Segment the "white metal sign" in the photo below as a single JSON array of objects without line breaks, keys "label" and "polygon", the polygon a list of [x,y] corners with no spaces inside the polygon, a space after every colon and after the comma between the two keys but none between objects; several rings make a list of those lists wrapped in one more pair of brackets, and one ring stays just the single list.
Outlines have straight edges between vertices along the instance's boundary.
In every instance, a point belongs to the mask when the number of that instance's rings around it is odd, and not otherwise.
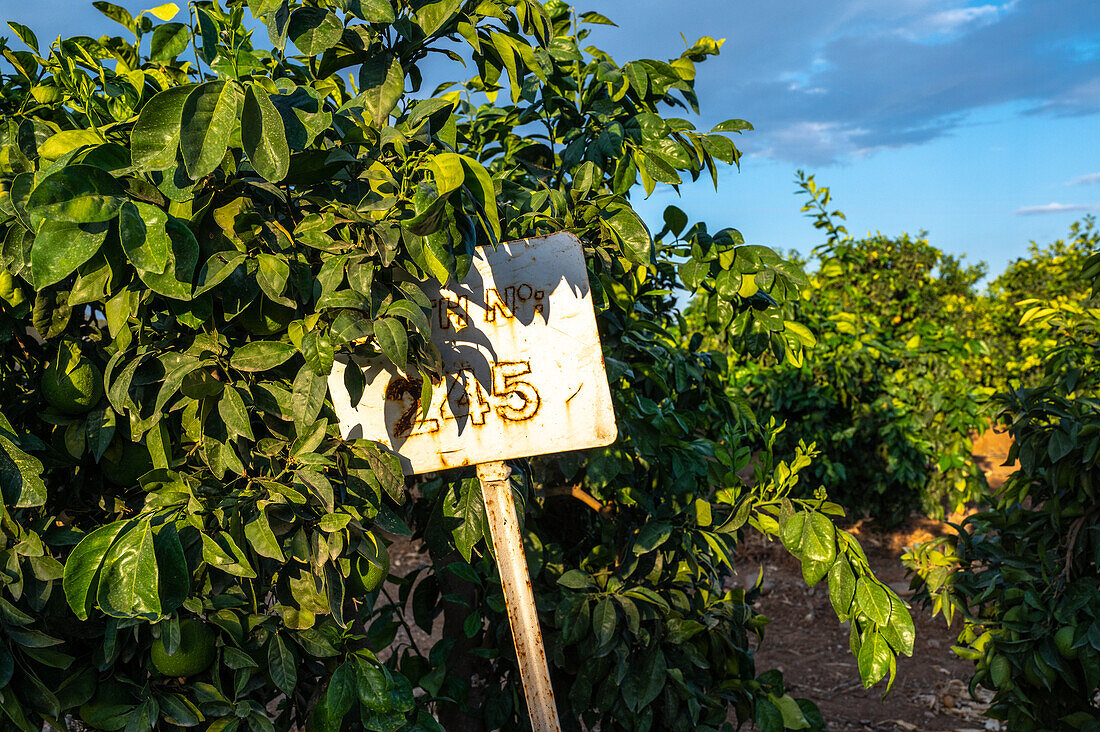
[{"label": "white metal sign", "polygon": [[[467,279],[428,295],[432,298],[432,337],[442,354],[446,378],[435,387],[427,415],[421,420],[418,403],[421,387],[420,377],[400,375],[384,358],[350,366],[346,357],[339,358],[329,378],[329,387],[345,439],[373,439],[389,447],[399,456],[406,474],[430,472],[446,468],[608,445],[616,439],[615,420],[595,320],[581,243],[574,235],[560,234],[479,248]],[[357,405],[353,405],[343,377],[347,367],[363,368],[367,384]]]}]

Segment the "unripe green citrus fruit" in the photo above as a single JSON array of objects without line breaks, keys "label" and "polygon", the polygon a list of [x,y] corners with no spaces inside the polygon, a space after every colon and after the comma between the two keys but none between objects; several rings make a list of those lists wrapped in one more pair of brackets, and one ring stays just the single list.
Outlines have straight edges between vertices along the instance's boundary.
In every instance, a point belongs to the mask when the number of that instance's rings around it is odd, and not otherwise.
[{"label": "unripe green citrus fruit", "polygon": [[387,577],[389,572],[389,561],[388,552],[384,552],[382,558],[383,564],[377,564],[358,554],[351,560],[351,570],[347,583],[347,593],[351,596],[362,596],[377,589]]},{"label": "unripe green citrus fruit", "polygon": [[1075,659],[1078,655],[1078,651],[1073,645],[1076,629],[1072,626],[1067,625],[1060,628],[1055,635],[1054,640],[1057,649],[1062,658],[1069,660]]},{"label": "unripe green citrus fruit", "polygon": [[215,637],[213,631],[199,620],[186,619],[180,622],[180,638],[179,645],[174,654],[169,655],[166,650],[163,639],[156,639],[151,649],[151,660],[154,668],[165,676],[174,677],[185,677],[194,675],[206,670],[215,658]]},{"label": "unripe green citrus fruit", "polygon": [[95,406],[103,396],[102,373],[94,363],[85,359],[80,359],[74,369],[66,373],[63,359],[60,364],[56,360],[48,366],[43,374],[41,385],[46,401],[60,412],[73,415],[85,413]]}]

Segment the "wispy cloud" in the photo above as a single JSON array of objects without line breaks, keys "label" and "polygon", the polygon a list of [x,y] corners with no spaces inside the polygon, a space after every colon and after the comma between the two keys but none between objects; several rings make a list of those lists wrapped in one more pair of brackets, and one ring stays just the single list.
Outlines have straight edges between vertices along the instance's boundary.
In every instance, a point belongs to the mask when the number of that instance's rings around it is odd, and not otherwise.
[{"label": "wispy cloud", "polygon": [[1093,173],[1081,176],[1071,180],[1066,183],[1067,186],[1088,185],[1100,184],[1100,172],[1096,173]]},{"label": "wispy cloud", "polygon": [[936,12],[918,21],[913,29],[919,32],[941,34],[953,34],[979,26],[994,23],[1005,13],[1013,9],[1019,0],[1014,1],[1000,5],[988,4],[984,5],[953,8]]},{"label": "wispy cloud", "polygon": [[1043,205],[1022,207],[1013,213],[1024,216],[1079,212],[1095,211],[1098,207],[1094,205],[1068,204],[1053,202],[1048,204]]}]

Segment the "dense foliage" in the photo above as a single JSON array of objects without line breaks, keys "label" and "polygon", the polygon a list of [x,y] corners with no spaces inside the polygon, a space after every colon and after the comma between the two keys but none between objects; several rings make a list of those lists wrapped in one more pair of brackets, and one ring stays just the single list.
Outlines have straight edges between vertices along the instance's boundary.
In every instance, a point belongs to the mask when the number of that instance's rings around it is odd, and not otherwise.
[{"label": "dense foliage", "polygon": [[927,603],[950,622],[957,612],[964,621],[956,652],[976,662],[972,683],[996,690],[990,716],[1008,721],[1009,729],[1097,729],[1100,721],[1097,693],[1100,688],[1100,504],[1097,500],[1097,478],[1100,473],[1100,373],[1095,367],[1100,341],[1100,302],[1096,297],[1100,279],[1100,252],[1081,259],[1085,282],[1091,280],[1093,297],[1081,307],[1061,297],[1024,301],[1023,322],[1041,338],[1054,333],[1055,347],[1043,354],[1043,377],[1037,384],[997,395],[1001,414],[1015,441],[1009,458],[1019,466],[986,509],[965,519],[957,535],[922,544],[905,558]]},{"label": "dense foliage", "polygon": [[[190,4],[182,23],[171,4],[137,15],[104,1],[95,6],[124,27],[128,36],[64,38],[44,50],[31,30],[10,24],[28,50],[2,49],[14,72],[0,78],[0,227],[3,235],[0,358],[0,705],[5,724],[30,732],[71,719],[98,729],[357,730],[523,727],[526,723],[477,481],[461,470],[408,482],[394,457],[370,441],[340,439],[325,381],[338,351],[383,357],[428,385],[442,376],[421,284],[464,275],[476,246],[566,229],[584,242],[622,438],[607,450],[539,459],[514,471],[559,701],[569,729],[718,729],[753,719],[761,729],[822,727],[813,704],[789,697],[777,672],[756,673],[751,653],[765,621],[751,610],[752,590],[728,589],[736,538],[747,525],[776,536],[800,559],[808,582],[826,579],[839,618],[849,621],[861,675],[868,685],[894,672],[896,653],[912,653],[913,626],[903,601],[872,576],[858,544],[829,520],[840,511],[823,496],[789,497],[813,451],[802,445],[773,457],[774,421],[762,427],[724,393],[726,356],[697,351],[705,332],[754,357],[766,350],[798,361],[805,331],[778,310],[806,284],[799,268],[735,235],[666,216],[670,241],[654,243],[628,196],[717,170],[740,156],[728,134],[750,128],[733,119],[704,134],[668,110],[695,107],[695,67],[721,45],[704,37],[674,60],[618,63],[588,44],[586,25],[610,22],[553,1],[234,0],[225,8],[209,0]],[[402,533],[423,540],[433,561],[385,584],[389,542]],[[687,335],[673,309],[675,286],[706,293],[707,322]],[[430,56],[475,69],[473,77],[426,93],[420,65]],[[766,445],[750,488],[738,476],[755,441]],[[273,51],[254,45],[246,13],[264,21]],[[428,649],[420,633],[439,621],[444,637]],[[597,513],[559,495],[563,486],[601,508]]]},{"label": "dense foliage", "polygon": [[808,329],[804,339],[814,350],[804,360],[768,361],[757,358],[734,370],[731,388],[756,410],[776,415],[789,425],[776,445],[782,453],[800,442],[814,442],[822,454],[808,469],[811,485],[826,484],[832,497],[856,515],[869,515],[887,524],[902,520],[914,511],[940,517],[985,492],[985,480],[971,457],[971,432],[982,430],[988,422],[983,405],[990,392],[974,376],[989,367],[988,346],[977,337],[976,324],[983,310],[976,289],[985,267],[966,264],[934,247],[922,236],[852,238],[838,222],[844,214],[828,210],[831,191],[800,175],[799,185],[808,198],[803,209],[829,237],[813,254],[816,270],[787,317]]},{"label": "dense foliage", "polygon": [[[1027,256],[1011,261],[1005,271],[991,282],[984,301],[978,308],[978,319],[974,327],[990,345],[990,365],[979,372],[984,384],[1000,391],[1012,390],[1020,386],[1034,386],[1045,377],[1045,356],[1053,350],[1072,345],[1063,339],[1064,332],[1057,321],[1043,320],[1021,323],[1020,303],[1033,300],[1047,307],[1083,307],[1091,297],[1088,285],[1081,277],[1086,261],[1100,246],[1100,235],[1093,215],[1071,225],[1068,236],[1045,245],[1030,244]],[[1089,348],[1077,348],[1079,358],[1087,358]]]}]

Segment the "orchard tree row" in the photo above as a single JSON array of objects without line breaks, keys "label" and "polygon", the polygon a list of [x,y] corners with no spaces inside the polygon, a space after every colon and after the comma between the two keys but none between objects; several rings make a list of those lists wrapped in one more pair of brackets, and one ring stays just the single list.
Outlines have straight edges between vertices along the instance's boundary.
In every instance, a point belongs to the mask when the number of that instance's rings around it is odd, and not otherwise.
[{"label": "orchard tree row", "polygon": [[[465,275],[476,247],[550,232],[571,231],[583,241],[621,437],[611,448],[521,462],[513,472],[554,683],[568,729],[717,730],[751,722],[764,730],[823,728],[814,704],[790,697],[778,672],[756,669],[752,655],[767,622],[751,607],[756,589],[729,589],[736,541],[748,529],[777,537],[800,559],[807,583],[825,582],[866,684],[893,679],[896,656],[913,650],[913,625],[905,603],[874,577],[857,542],[832,522],[843,511],[815,484],[800,492],[816,449],[806,443],[776,451],[780,422],[727,393],[731,362],[770,354],[797,362],[813,339],[788,310],[809,283],[800,266],[728,229],[692,224],[671,209],[656,243],[631,201],[738,162],[734,135],[752,127],[738,118],[697,130],[696,72],[722,42],[703,37],[674,59],[617,62],[589,41],[591,27],[612,22],[553,0],[230,0],[131,13],[106,1],[94,5],[120,26],[119,35],[40,41],[33,31],[15,23],[0,84],[0,353],[0,715],[2,726],[36,732],[45,724],[111,730],[344,730],[521,729],[527,724],[478,482],[468,469],[408,482],[394,456],[370,441],[341,439],[326,382],[338,352],[380,357],[427,383],[441,376],[441,358],[429,337],[427,287]],[[432,561],[403,574],[390,572],[387,546],[398,535],[422,541]],[[685,332],[675,307],[679,287],[699,293],[708,322]],[[433,90],[421,83],[428,59],[451,80]],[[737,477],[762,445],[754,480]],[[589,504],[558,494],[573,485]],[[440,624],[442,640],[423,641]]]}]

